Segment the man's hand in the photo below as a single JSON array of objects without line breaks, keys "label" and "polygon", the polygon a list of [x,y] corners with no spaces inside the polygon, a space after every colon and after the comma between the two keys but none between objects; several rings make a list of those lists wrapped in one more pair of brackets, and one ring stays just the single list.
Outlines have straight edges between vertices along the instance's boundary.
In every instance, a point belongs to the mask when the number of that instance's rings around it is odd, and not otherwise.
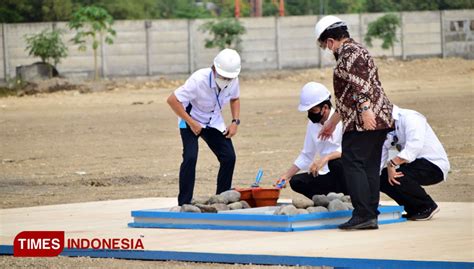
[{"label": "man's hand", "polygon": [[227,137],[226,138],[230,139],[232,137],[237,133],[238,125],[234,123],[231,123],[227,128],[226,132],[223,134]]},{"label": "man's hand", "polygon": [[337,123],[335,123],[331,120],[329,120],[324,123],[323,127],[320,132],[318,136],[321,140],[327,140],[332,137],[332,135],[337,125]]},{"label": "man's hand", "polygon": [[286,188],[287,184],[289,181],[288,177],[285,175],[281,176],[273,185],[275,187],[283,182],[282,187],[282,188]]},{"label": "man's hand", "polygon": [[361,117],[362,115],[363,125],[364,129],[369,130],[374,130],[376,127],[376,118],[374,112],[369,107],[369,109],[362,112]]},{"label": "man's hand", "polygon": [[309,171],[313,176],[314,177],[318,176],[319,172],[324,166],[327,162],[326,158],[322,158],[320,159],[314,160],[312,164],[310,166]]},{"label": "man's hand", "polygon": [[401,184],[398,178],[402,177],[405,175],[401,172],[397,172],[395,168],[389,165],[387,167],[388,180],[390,185],[393,186],[396,184],[397,185],[401,185]]},{"label": "man's hand", "polygon": [[190,124],[189,122],[188,124],[195,135],[197,136],[201,133],[202,129],[202,126],[197,122],[193,120]]}]

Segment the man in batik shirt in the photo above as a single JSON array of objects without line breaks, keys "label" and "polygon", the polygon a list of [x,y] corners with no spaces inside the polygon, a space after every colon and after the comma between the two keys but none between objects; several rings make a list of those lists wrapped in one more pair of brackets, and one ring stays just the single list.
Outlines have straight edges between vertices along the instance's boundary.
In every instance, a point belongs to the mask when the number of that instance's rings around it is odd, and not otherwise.
[{"label": "man in batik shirt", "polygon": [[381,159],[382,147],[387,134],[393,128],[392,110],[393,106],[385,94],[378,77],[378,72],[373,60],[366,49],[350,37],[346,23],[334,16],[325,16],[316,25],[316,35],[320,47],[326,55],[333,56],[336,61],[333,78],[333,83],[336,100],[336,112],[326,123],[320,134],[321,138],[326,139],[331,136],[338,122],[342,119],[343,125],[342,154],[342,160],[347,182],[347,188],[350,195],[354,209],[352,217],[348,222],[342,224],[338,227],[345,230],[360,229],[378,229],[377,220],[380,188],[379,173]]}]

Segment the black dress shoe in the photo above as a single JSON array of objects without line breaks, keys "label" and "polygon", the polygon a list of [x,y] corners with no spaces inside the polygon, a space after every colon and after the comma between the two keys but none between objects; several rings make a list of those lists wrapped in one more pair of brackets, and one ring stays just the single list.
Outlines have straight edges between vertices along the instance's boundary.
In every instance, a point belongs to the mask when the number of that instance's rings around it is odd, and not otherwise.
[{"label": "black dress shoe", "polygon": [[433,206],[426,209],[418,213],[414,214],[411,216],[410,216],[409,220],[418,221],[423,221],[430,220],[438,211],[439,213],[439,208],[435,203]]},{"label": "black dress shoe", "polygon": [[412,217],[412,214],[408,213],[404,213],[406,214],[402,214],[402,218],[409,219]]},{"label": "black dress shoe", "polygon": [[368,219],[366,218],[362,218],[357,216],[353,216],[349,221],[338,226],[339,229],[346,230],[359,230],[374,229],[378,229],[378,227],[377,218]]}]

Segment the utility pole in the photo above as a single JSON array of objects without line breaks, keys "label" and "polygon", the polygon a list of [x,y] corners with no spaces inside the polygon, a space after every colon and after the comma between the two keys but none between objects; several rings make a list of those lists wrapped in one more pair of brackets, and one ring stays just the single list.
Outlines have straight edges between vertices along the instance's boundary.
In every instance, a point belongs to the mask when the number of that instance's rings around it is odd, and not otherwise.
[{"label": "utility pole", "polygon": [[251,7],[251,16],[254,17],[261,17],[262,15],[262,0],[252,0],[250,1]]},{"label": "utility pole", "polygon": [[285,16],[285,11],[284,0],[280,0],[279,3],[279,16],[281,17]]},{"label": "utility pole", "polygon": [[234,11],[235,15],[235,18],[240,18],[240,2],[239,0],[235,0],[235,7]]}]

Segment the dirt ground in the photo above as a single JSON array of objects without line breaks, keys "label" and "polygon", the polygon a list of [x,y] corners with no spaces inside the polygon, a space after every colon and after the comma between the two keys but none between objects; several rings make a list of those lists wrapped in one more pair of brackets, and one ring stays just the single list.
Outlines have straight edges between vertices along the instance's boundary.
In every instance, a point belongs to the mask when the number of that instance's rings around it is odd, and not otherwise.
[{"label": "dirt ground", "polygon": [[[177,119],[166,103],[166,98],[181,82],[157,80],[119,79],[111,90],[84,94],[75,91],[59,92],[32,96],[0,98],[0,182],[1,208],[24,207],[51,204],[143,197],[176,197],[182,146],[177,127]],[[473,117],[474,62],[460,59],[426,59],[403,61],[377,59],[382,84],[390,99],[399,106],[416,110],[425,115],[447,151],[451,164],[451,169],[447,182],[426,188],[436,201],[473,201],[472,184],[474,154],[472,137]],[[318,81],[332,89],[332,70],[327,68],[243,74],[241,85],[241,124],[237,135],[233,140],[238,155],[233,184],[238,187],[251,185],[258,168],[264,169],[263,185],[269,185],[291,165],[302,147],[307,119],[305,114],[297,111],[299,90],[307,81]],[[218,162],[202,140],[200,146],[195,195],[211,195],[215,190]],[[66,267],[82,265],[82,259],[62,258],[51,259]],[[0,265],[26,266],[30,261],[0,257]],[[282,192],[283,199],[298,196],[288,188]],[[133,262],[115,261],[111,264],[136,267]],[[230,111],[226,108],[225,117],[230,122]],[[102,266],[101,262],[91,262],[89,266]],[[175,263],[186,267],[198,265]],[[153,263],[142,262],[145,267]]]}]

